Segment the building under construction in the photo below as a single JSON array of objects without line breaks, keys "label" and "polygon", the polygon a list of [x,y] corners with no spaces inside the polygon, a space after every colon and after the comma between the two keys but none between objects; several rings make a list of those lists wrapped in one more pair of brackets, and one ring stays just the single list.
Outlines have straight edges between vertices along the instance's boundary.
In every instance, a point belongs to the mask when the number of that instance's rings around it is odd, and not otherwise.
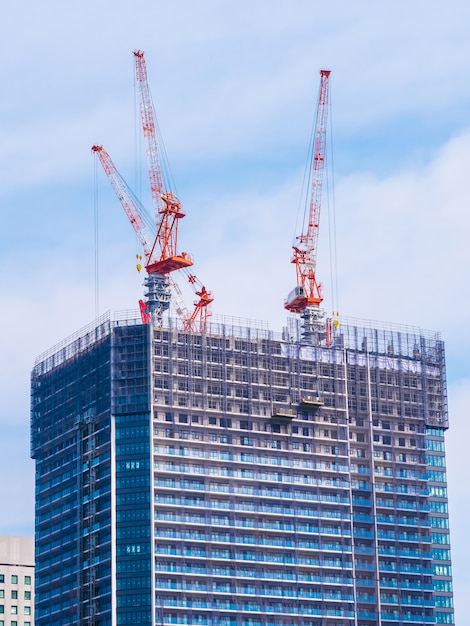
[{"label": "building under construction", "polygon": [[[280,334],[262,325],[208,316],[212,295],[192,274],[186,274],[198,297],[193,312],[186,311],[173,275],[194,265],[191,255],[177,252],[177,224],[185,214],[176,195],[165,190],[158,158],[158,142],[143,53],[134,52],[155,219],[154,228],[101,145],[92,146],[144,248],[146,299],[140,303],[141,318],[131,314],[104,317],[38,358],[32,373],[31,451],[36,463],[36,622],[37,626],[196,625],[219,626],[399,626],[453,623],[453,611],[444,440],[448,424],[444,348],[439,335],[412,328],[398,328],[350,320],[327,320],[321,308],[322,294],[315,273],[322,181],[325,162],[329,70],[322,70],[312,156],[310,189],[304,228],[292,248],[297,280],[284,305],[294,315]],[[178,318],[167,316],[172,299]]]},{"label": "building under construction", "polygon": [[125,316],[112,320],[106,317],[39,358],[32,375],[32,452],[37,468],[36,624],[40,625],[191,624],[254,626],[357,626],[453,623],[451,576],[444,447],[447,414],[444,351],[440,336],[415,329],[384,327],[355,322],[341,323],[330,346],[305,344],[295,324],[279,335],[265,328],[213,322],[206,333],[186,332],[171,321],[161,329]]}]

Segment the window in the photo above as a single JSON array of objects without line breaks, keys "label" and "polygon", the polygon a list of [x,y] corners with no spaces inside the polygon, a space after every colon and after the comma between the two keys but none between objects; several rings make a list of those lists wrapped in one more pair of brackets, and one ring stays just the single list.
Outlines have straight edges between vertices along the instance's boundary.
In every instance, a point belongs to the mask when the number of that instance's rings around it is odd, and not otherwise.
[{"label": "window", "polygon": [[426,434],[433,436],[442,436],[444,431],[444,429],[438,428],[426,428]]},{"label": "window", "polygon": [[428,480],[435,482],[446,482],[446,474],[447,473],[434,470],[428,470],[427,475]]},{"label": "window", "polygon": [[444,452],[444,442],[442,441],[438,441],[425,439],[425,448],[428,450],[435,451]]},{"label": "window", "polygon": [[432,555],[434,560],[450,560],[450,550],[444,549],[433,549],[432,551]]},{"label": "window", "polygon": [[0,583],[4,583],[4,574],[0,574]]},{"label": "window", "polygon": [[430,519],[431,527],[436,528],[445,528],[445,529],[449,528],[449,523],[447,518],[443,517],[430,517]]},{"label": "window", "polygon": [[18,597],[18,591],[16,590],[12,590],[11,593],[11,598],[13,599],[17,599]]},{"label": "window", "polygon": [[25,606],[24,609],[24,614],[27,615],[31,615],[31,607],[29,606]]},{"label": "window", "polygon": [[13,584],[17,584],[18,582],[18,576],[16,575],[12,575],[11,578],[11,583]]},{"label": "window", "polygon": [[441,580],[435,580],[433,586],[434,586],[434,590],[439,591],[444,591],[451,592],[452,590],[452,585],[451,581]]},{"label": "window", "polygon": [[11,608],[11,614],[14,615],[18,614],[18,606],[14,605],[12,605]]},{"label": "window", "polygon": [[4,612],[4,605],[2,604],[0,604],[0,614],[3,614]]},{"label": "window", "polygon": [[443,456],[431,455],[426,455],[426,461],[428,465],[432,466],[445,467],[445,457]]},{"label": "window", "polygon": [[443,502],[430,501],[429,503],[430,511],[438,513],[448,513],[448,508],[447,503]]},{"label": "window", "polygon": [[31,592],[29,591],[25,591],[24,594],[24,599],[29,600],[31,599]]},{"label": "window", "polygon": [[4,598],[5,597],[4,592],[4,591],[2,588],[0,591],[0,598]]}]

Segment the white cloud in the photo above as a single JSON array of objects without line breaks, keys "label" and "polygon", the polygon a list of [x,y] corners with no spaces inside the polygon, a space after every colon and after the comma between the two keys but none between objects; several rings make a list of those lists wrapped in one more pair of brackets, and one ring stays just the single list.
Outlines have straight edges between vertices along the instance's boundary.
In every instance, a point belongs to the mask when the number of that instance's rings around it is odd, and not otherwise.
[{"label": "white cloud", "polygon": [[371,314],[383,319],[395,317],[397,322],[426,325],[444,330],[449,339],[455,339],[462,325],[468,324],[468,297],[464,286],[468,275],[470,261],[467,254],[467,244],[470,222],[467,209],[470,199],[467,181],[470,164],[470,132],[464,132],[448,142],[426,166],[407,169],[383,178],[358,174],[341,181],[337,188],[338,236],[341,275],[342,301],[359,316],[366,317]]},{"label": "white cloud", "polygon": [[[132,48],[144,48],[160,122],[173,164],[185,175],[178,181],[188,213],[181,230],[181,242],[196,257],[195,273],[215,292],[214,312],[268,320],[278,330],[286,320],[282,302],[294,282],[294,269],[289,262],[299,193],[299,175],[313,114],[319,66],[331,67],[335,152],[342,165],[335,192],[341,314],[421,326],[442,331],[447,344],[448,364],[455,378],[468,380],[468,275],[470,136],[464,129],[470,97],[468,25],[470,14],[469,2],[452,0],[445,6],[423,2],[384,4],[331,2],[268,0],[213,0],[162,2],[107,0],[100,3],[84,0],[76,9],[56,0],[46,0],[40,4],[24,1],[3,6],[0,79],[6,87],[0,104],[1,264],[0,320],[2,324],[2,425],[0,465],[5,475],[12,461],[8,453],[26,433],[29,393],[29,372],[34,356],[94,318],[91,144],[103,142],[128,180],[133,181],[134,132]],[[112,193],[101,191],[108,182],[100,178],[100,310],[133,308],[143,290],[133,268],[133,236]],[[451,385],[450,473],[456,574],[463,581],[468,492],[456,460],[464,457],[460,442],[466,440],[465,412],[468,401],[468,384]],[[318,272],[329,301],[326,222],[323,216]],[[12,504],[10,520],[1,519],[3,525],[32,515],[25,498],[17,497]],[[367,150],[375,154],[366,172],[350,156],[361,158]],[[31,464],[26,460],[16,471],[30,482]],[[463,583],[457,582],[459,611],[464,611]],[[4,484],[1,501],[13,496]],[[385,174],[391,162],[403,164]],[[415,132],[423,139],[414,145]]]}]

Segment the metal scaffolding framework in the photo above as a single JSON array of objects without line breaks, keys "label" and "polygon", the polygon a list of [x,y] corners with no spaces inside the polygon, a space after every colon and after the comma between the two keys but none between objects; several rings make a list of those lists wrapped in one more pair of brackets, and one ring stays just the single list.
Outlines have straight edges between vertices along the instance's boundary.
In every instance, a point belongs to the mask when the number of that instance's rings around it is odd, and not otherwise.
[{"label": "metal scaffolding framework", "polygon": [[[431,623],[452,614],[452,601],[443,438],[448,424],[444,350],[440,335],[418,329],[347,320],[335,329],[330,346],[304,343],[299,319],[289,321],[281,333],[272,332],[264,325],[244,320],[213,318],[208,333],[186,332],[171,318],[163,329],[139,323],[139,314],[126,312],[111,319],[109,314],[37,359],[33,375],[32,452],[40,468],[38,510],[44,512],[44,545],[51,539],[47,531],[51,477],[58,471],[51,464],[51,442],[68,438],[68,433],[54,434],[54,416],[65,415],[59,399],[68,398],[75,436],[76,489],[85,504],[96,490],[111,504],[109,537],[97,530],[91,542],[90,529],[103,522],[103,507],[99,507],[92,525],[83,514],[75,557],[78,564],[94,562],[104,553],[114,553],[118,598],[117,612],[123,624],[135,614],[133,581],[138,573],[141,619],[151,614],[158,624],[353,626]],[[98,567],[86,572],[91,609],[76,622],[106,624],[105,600],[92,603],[95,585],[106,587],[106,573]],[[90,441],[102,442],[105,431],[110,435],[111,484],[95,451],[91,457]],[[96,387],[79,384],[86,359],[94,353]],[[50,585],[39,570],[38,593]],[[104,388],[109,397],[101,407]],[[77,414],[83,417],[77,430]]]}]

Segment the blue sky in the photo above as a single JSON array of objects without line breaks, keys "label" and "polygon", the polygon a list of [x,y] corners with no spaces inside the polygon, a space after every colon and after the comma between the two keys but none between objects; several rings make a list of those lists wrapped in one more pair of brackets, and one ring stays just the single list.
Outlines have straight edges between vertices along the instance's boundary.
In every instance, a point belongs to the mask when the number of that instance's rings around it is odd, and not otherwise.
[{"label": "blue sky", "polygon": [[[470,428],[466,419],[470,398],[469,328],[470,134],[470,5],[466,1],[428,2],[279,0],[115,1],[68,3],[51,0],[18,2],[1,6],[0,199],[2,226],[0,231],[2,348],[0,474],[0,498],[9,504],[0,515],[0,532],[33,532],[33,466],[29,458],[29,375],[35,356],[95,318],[94,196],[97,189],[99,224],[99,311],[133,309],[143,290],[134,266],[137,240],[100,169],[96,185],[90,146],[102,142],[132,187],[145,184],[135,111],[132,49],[145,50],[153,96],[177,188],[187,212],[180,234],[181,246],[194,254],[197,274],[215,294],[214,313],[266,320],[277,330],[286,322],[282,302],[295,280],[290,255],[308,141],[318,88],[318,69],[332,69],[332,116],[340,314],[439,330],[446,342],[451,427],[447,443],[457,622],[470,623],[464,595],[470,584],[466,563],[470,558],[466,521],[470,515],[468,482],[462,470]],[[328,304],[330,293],[327,245],[320,242],[319,269]]]}]

